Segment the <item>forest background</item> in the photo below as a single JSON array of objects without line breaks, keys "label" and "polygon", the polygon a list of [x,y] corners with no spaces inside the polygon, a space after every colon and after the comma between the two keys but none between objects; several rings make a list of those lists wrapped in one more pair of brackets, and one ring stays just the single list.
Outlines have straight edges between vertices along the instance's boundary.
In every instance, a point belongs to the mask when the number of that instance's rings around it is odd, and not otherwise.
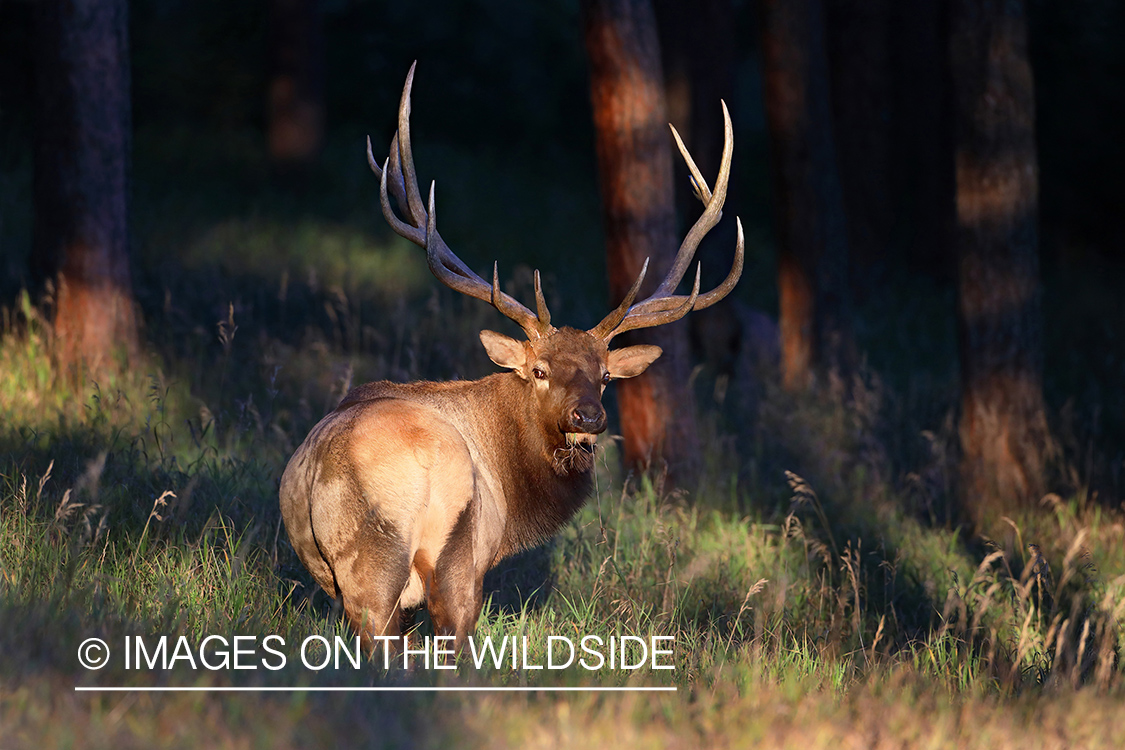
[{"label": "forest background", "polygon": [[[36,156],[44,146],[42,74],[51,64],[38,15],[48,3],[0,0],[0,368],[0,611],[8,625],[0,636],[0,727],[19,744],[192,746],[205,728],[221,744],[319,745],[346,722],[370,744],[602,744],[623,741],[740,746],[747,737],[784,745],[960,743],[964,746],[1110,746],[1122,696],[1125,652],[1125,426],[1121,198],[1125,8],[1114,2],[767,2],[431,2],[145,2],[114,5],[127,34],[124,253],[133,330],[98,362],[69,351],[58,281],[66,265],[37,243],[64,217],[38,193]],[[617,300],[599,129],[592,24],[625,16],[661,82],[662,105],[711,179],[721,96],[735,124],[735,162],[725,221],[701,250],[706,286],[728,270],[736,213],[747,230],[747,265],[730,305],[679,327],[677,419],[689,415],[691,437],[656,457],[629,455],[628,418],[610,428],[627,436],[603,451],[596,496],[551,546],[505,564],[491,579],[492,600],[478,633],[675,633],[677,694],[657,699],[587,696],[285,696],[75,696],[74,684],[278,685],[309,676],[87,673],[73,655],[83,638],[151,634],[347,632],[286,544],[276,504],[276,482],[292,450],[351,385],[377,379],[478,377],[492,371],[475,332],[504,325],[486,305],[458,298],[430,277],[422,252],[387,229],[363,150],[369,134],[378,159],[390,143],[404,75],[417,59],[412,125],[421,180],[437,180],[443,236],[476,271],[498,259],[505,288],[527,302],[538,267],[556,319],[588,328]],[[973,16],[993,10],[1026,32],[1026,56],[1005,48],[1014,120],[987,148],[1036,178],[1020,252],[966,250],[959,165],[971,134]],[[1039,379],[1042,422],[1017,430],[1005,461],[1031,480],[1021,490],[979,480],[996,439],[966,431],[977,354],[996,370]],[[1030,305],[998,328],[999,356],[970,334],[971,257],[984,257],[996,279],[1031,279]],[[447,679],[369,671],[315,676],[315,685],[612,685],[621,676],[461,671]],[[697,210],[675,156],[673,210],[681,237]],[[778,102],[800,89],[803,128],[779,130]],[[1000,299],[1003,284],[976,284],[981,305]],[[809,305],[785,305],[806,286]]]}]

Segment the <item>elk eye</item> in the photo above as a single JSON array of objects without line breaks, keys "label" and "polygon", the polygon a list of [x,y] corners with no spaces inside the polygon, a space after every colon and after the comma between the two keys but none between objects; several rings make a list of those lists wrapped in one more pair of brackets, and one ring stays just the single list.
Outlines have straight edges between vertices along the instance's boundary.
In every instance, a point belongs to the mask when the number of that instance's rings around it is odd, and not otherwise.
[{"label": "elk eye", "polygon": [[603,376],[602,381],[604,386],[609,384],[611,380],[611,376],[609,372],[606,372]]},{"label": "elk eye", "polygon": [[536,379],[541,380],[547,380],[547,373],[542,369],[537,367],[533,369],[533,375]]}]

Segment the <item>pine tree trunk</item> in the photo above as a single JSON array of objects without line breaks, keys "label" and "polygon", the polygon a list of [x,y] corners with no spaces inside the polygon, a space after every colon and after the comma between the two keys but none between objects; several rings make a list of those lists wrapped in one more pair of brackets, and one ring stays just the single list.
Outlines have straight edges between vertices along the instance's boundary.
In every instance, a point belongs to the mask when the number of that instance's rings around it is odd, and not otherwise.
[{"label": "pine tree trunk", "polygon": [[1007,509],[1037,502],[1044,492],[1044,466],[1051,443],[1046,421],[1042,389],[1042,318],[1038,258],[1038,172],[1035,140],[1033,79],[1027,52],[1027,10],[1022,0],[955,0],[952,7],[951,53],[956,119],[956,242],[959,259],[958,333],[961,362],[962,403],[960,423],[962,499],[970,516],[979,522]]},{"label": "pine tree trunk", "polygon": [[[584,0],[582,5],[586,46],[590,64],[591,89],[612,305],[621,299],[635,280],[646,258],[652,258],[643,295],[652,291],[667,272],[677,251],[672,175],[672,147],[667,122],[661,61],[653,10],[648,0]],[[641,335],[625,334],[615,341],[619,346],[645,341],[661,346],[665,353],[643,376],[615,383],[627,467],[639,470],[660,470],[666,466],[674,479],[690,478],[699,465],[699,451],[693,400],[688,386],[689,350],[686,321],[644,331]]]},{"label": "pine tree trunk", "polygon": [[268,152],[276,170],[284,172],[306,168],[319,156],[323,144],[324,122],[323,81],[323,32],[319,0],[271,0],[269,41],[271,62],[267,125]]},{"label": "pine tree trunk", "polygon": [[112,365],[115,352],[130,356],[137,351],[138,337],[129,266],[128,191],[131,139],[130,71],[127,0],[41,0],[35,6],[36,60],[36,115],[34,185],[34,237],[33,268],[41,279],[55,284],[55,329],[57,361],[63,371],[99,373]]},{"label": "pine tree trunk", "polygon": [[824,36],[824,20],[820,0],[761,0],[761,25],[765,107],[770,140],[779,259],[779,312],[783,385],[792,391],[809,387],[815,370],[828,371],[850,368],[853,357],[850,329],[850,300],[847,275],[848,249],[842,192],[837,167]]}]

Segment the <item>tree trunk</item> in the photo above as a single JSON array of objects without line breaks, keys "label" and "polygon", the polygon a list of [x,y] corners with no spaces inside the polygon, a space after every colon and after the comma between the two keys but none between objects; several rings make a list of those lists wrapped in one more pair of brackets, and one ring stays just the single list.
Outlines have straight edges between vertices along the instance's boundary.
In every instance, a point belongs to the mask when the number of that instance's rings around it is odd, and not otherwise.
[{"label": "tree trunk", "polygon": [[783,385],[792,391],[809,387],[814,370],[849,369],[853,358],[849,319],[850,309],[847,274],[847,240],[842,191],[837,169],[824,34],[823,13],[820,0],[761,0],[761,25],[765,106],[771,145],[779,271],[779,312]]},{"label": "tree trunk", "polygon": [[323,31],[319,0],[271,0],[269,45],[271,66],[269,88],[267,133],[269,154],[276,170],[284,172],[306,168],[319,156],[323,143],[324,119],[323,86]]},{"label": "tree trunk", "polygon": [[961,362],[962,404],[960,424],[962,499],[971,517],[979,522],[1007,509],[1037,502],[1044,492],[1044,465],[1051,442],[1046,422],[1042,388],[1042,319],[1037,245],[1038,175],[1035,139],[1033,78],[1027,53],[1027,10],[1022,0],[954,0],[951,18],[951,53],[956,120],[956,241],[959,259],[958,333]]},{"label": "tree trunk", "polygon": [[42,0],[35,5],[36,113],[34,185],[34,239],[33,268],[41,279],[55,284],[55,330],[57,359],[61,369],[79,374],[86,367],[95,375],[112,365],[114,352],[133,355],[139,346],[128,254],[128,190],[131,137],[130,75],[127,0]]},{"label": "tree trunk", "polygon": [[[590,64],[591,89],[612,305],[621,299],[635,280],[646,258],[652,258],[643,295],[653,291],[672,264],[677,248],[672,177],[672,146],[668,129],[660,53],[653,10],[648,0],[584,0],[582,6],[586,47]],[[686,320],[637,334],[622,334],[619,344],[633,344],[642,340],[662,346],[664,354],[643,376],[615,383],[624,445],[624,460],[631,469],[647,470],[667,468],[674,479],[691,477],[699,465],[699,451],[693,400],[688,386],[689,350]]]}]

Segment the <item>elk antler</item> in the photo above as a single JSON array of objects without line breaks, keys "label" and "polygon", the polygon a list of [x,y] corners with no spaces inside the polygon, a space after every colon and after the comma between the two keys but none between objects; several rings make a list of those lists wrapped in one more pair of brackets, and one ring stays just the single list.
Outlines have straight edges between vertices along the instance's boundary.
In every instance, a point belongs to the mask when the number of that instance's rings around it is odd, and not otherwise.
[{"label": "elk antler", "polygon": [[705,206],[705,210],[687,234],[666,277],[649,298],[633,304],[648,267],[647,258],[637,279],[620,305],[588,333],[607,341],[622,332],[661,325],[679,320],[692,310],[701,310],[721,300],[733,289],[741,274],[744,258],[744,235],[740,220],[736,216],[737,236],[736,251],[732,268],[724,281],[709,293],[699,294],[700,268],[698,264],[691,295],[673,295],[690,264],[701,240],[721,219],[723,206],[727,194],[733,150],[733,131],[727,106],[722,102],[724,121],[724,145],[721,164],[713,194],[675,128],[670,126],[678,148],[689,169],[695,194]]},{"label": "elk antler", "polygon": [[[392,141],[389,156],[380,169],[373,156],[370,138],[367,139],[367,156],[370,168],[380,178],[380,201],[384,217],[397,234],[425,249],[430,270],[444,284],[454,290],[489,303],[520,326],[532,341],[550,334],[556,330],[550,323],[550,314],[543,294],[538,270],[533,273],[537,312],[532,311],[499,289],[498,265],[494,263],[492,284],[487,282],[471,270],[455,255],[437,232],[434,187],[431,182],[427,208],[423,206],[412,154],[409,124],[412,86],[416,62],[409,69],[401,99],[398,116],[398,129]],[[407,222],[398,218],[391,207],[389,192],[393,192],[400,209],[406,214]]]}]

